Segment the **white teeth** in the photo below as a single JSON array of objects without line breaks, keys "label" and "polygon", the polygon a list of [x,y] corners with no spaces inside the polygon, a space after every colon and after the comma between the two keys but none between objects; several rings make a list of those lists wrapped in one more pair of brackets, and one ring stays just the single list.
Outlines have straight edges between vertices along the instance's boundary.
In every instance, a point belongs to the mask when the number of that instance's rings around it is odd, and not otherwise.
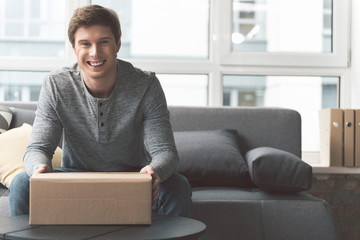
[{"label": "white teeth", "polygon": [[100,62],[90,63],[91,66],[98,66],[103,64],[105,62],[104,61]]}]

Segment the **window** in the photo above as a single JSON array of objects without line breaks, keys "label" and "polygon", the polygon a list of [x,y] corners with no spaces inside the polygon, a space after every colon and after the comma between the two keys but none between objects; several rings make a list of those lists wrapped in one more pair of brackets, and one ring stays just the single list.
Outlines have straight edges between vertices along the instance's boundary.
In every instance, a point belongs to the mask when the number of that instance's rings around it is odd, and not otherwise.
[{"label": "window", "polygon": [[[182,1],[172,0],[121,0],[123,1],[111,0],[106,1],[98,0],[92,0],[91,4],[97,4],[114,9],[117,13],[119,17],[123,34],[122,39],[122,45],[117,57],[126,58],[131,61],[138,59],[191,61],[202,60],[207,60],[209,57],[209,0],[186,0]],[[165,93],[168,105],[203,106],[208,105],[208,78],[207,71],[205,74],[163,73],[161,71],[156,71]],[[155,70],[152,66],[146,65],[142,68]]]},{"label": "window", "polygon": [[[222,64],[232,65],[236,62],[241,65],[252,66],[274,66],[289,67],[293,66],[316,67],[346,67],[348,64],[348,33],[349,19],[346,17],[349,10],[349,6],[348,2],[333,0],[233,0],[230,2],[225,0],[225,6],[222,7],[223,15],[230,24],[224,24],[220,30],[222,35],[231,41],[224,41],[222,49]],[[231,10],[232,14],[224,15]],[[340,16],[341,20],[336,21]]]},{"label": "window", "polygon": [[23,101],[21,102],[37,101],[40,93],[40,91],[44,77],[48,73],[46,72],[24,71],[0,71],[0,100],[4,101]]},{"label": "window", "polygon": [[[67,25],[74,10],[82,5],[97,4],[114,9],[118,13],[123,30],[122,44],[118,57],[130,62],[136,67],[156,73],[163,87],[169,105],[214,106],[268,106],[293,108],[301,113],[303,120],[303,149],[305,153],[318,152],[317,142],[317,111],[321,108],[336,107],[351,108],[356,101],[359,84],[354,81],[359,78],[352,72],[355,68],[350,65],[350,26],[356,30],[358,23],[350,22],[350,16],[354,14],[350,8],[350,1],[338,0],[171,0],[83,0],[79,1],[65,0],[0,0],[0,101],[7,100],[36,101],[45,74],[51,70],[70,65],[76,61],[70,44],[67,39]],[[306,99],[301,93],[306,91]]]},{"label": "window", "polygon": [[0,11],[0,56],[34,56],[65,57],[65,41],[66,37],[65,24],[65,11],[66,1],[46,0],[2,0],[0,3],[0,9],[4,9],[6,11]]},{"label": "window", "polygon": [[302,150],[308,152],[317,152],[320,150],[318,118],[318,111],[322,108],[338,108],[338,99],[339,77],[296,76],[255,76],[233,75],[223,75],[223,99],[224,106],[231,106],[235,107],[240,106],[275,107],[290,108],[298,111],[302,118]]},{"label": "window", "polygon": [[332,13],[331,0],[321,1],[305,0],[301,1],[287,0],[233,0],[233,22],[232,45],[233,51],[257,52],[322,52],[327,53],[332,52]]},{"label": "window", "polygon": [[177,74],[157,74],[158,77],[166,96],[167,104],[175,106],[207,106],[208,98],[208,75],[199,75]]},{"label": "window", "polygon": [[121,0],[123,1],[111,0],[106,1],[98,0],[92,0],[91,3],[100,5],[114,9],[119,15],[123,33],[122,43],[122,47],[119,53],[119,57],[131,58],[180,59],[208,59],[209,29],[209,0],[184,0],[180,1],[176,0]]}]

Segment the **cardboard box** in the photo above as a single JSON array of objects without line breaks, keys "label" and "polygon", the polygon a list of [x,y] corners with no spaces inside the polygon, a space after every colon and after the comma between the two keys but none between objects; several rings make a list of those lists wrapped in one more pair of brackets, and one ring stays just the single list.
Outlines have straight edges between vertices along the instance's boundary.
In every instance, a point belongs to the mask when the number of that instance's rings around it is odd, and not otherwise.
[{"label": "cardboard box", "polygon": [[37,174],[30,178],[30,209],[29,224],[61,224],[65,225],[74,224],[151,224],[152,184],[152,179],[149,174],[131,173],[48,173],[44,174]]}]

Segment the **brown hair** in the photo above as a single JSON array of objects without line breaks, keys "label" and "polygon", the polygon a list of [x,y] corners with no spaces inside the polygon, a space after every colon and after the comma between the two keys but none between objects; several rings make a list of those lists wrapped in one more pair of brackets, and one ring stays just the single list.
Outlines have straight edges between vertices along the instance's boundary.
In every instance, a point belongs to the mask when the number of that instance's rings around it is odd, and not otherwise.
[{"label": "brown hair", "polygon": [[73,15],[69,23],[68,30],[68,38],[74,48],[75,44],[75,34],[79,27],[89,27],[93,25],[109,26],[115,38],[115,43],[119,43],[121,36],[121,29],[120,22],[118,16],[115,11],[98,5],[89,5],[82,7],[75,10]]}]

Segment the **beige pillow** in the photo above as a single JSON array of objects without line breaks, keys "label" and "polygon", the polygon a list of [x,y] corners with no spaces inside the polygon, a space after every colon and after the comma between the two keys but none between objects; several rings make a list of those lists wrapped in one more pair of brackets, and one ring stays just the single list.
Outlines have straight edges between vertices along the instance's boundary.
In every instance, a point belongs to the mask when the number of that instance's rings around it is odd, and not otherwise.
[{"label": "beige pillow", "polygon": [[[23,156],[26,150],[27,146],[29,142],[32,129],[31,125],[25,123],[20,127],[11,129],[7,131],[0,135],[0,181],[4,186],[9,187],[12,180],[16,175],[25,171],[23,163]],[[61,168],[61,160],[62,150],[58,147],[55,152],[53,158],[52,162],[53,168]]]}]

